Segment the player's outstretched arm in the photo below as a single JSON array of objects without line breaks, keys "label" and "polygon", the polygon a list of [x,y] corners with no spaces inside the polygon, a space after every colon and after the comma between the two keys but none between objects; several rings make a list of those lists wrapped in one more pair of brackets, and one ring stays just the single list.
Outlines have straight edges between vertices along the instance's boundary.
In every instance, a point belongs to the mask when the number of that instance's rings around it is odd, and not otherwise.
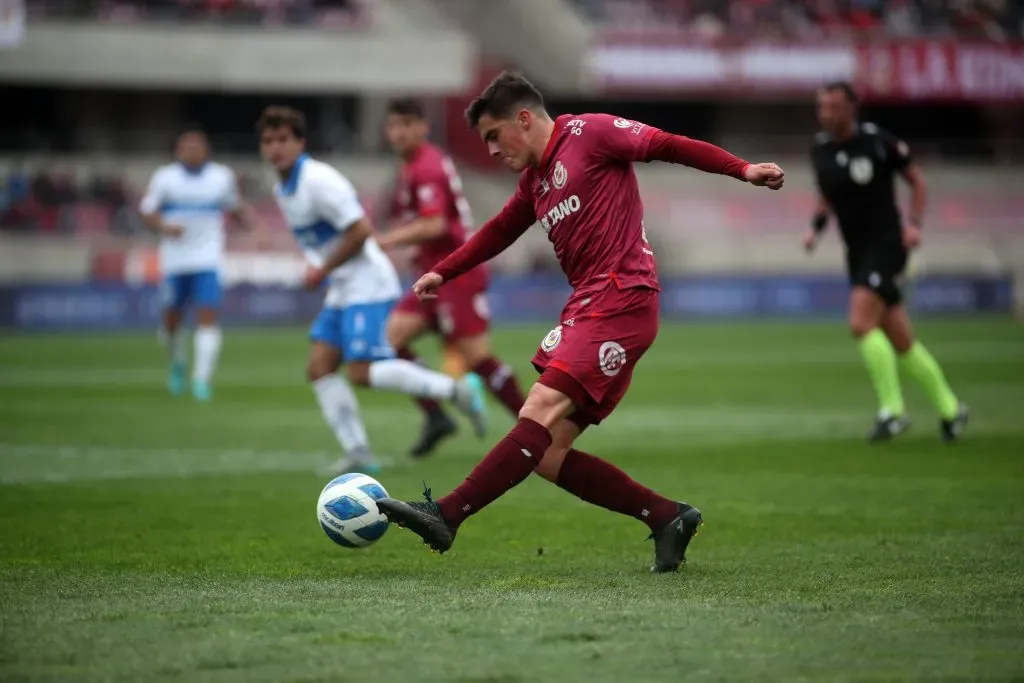
[{"label": "player's outstretched arm", "polygon": [[725,150],[709,143],[660,131],[653,131],[643,161],[661,161],[688,166],[705,172],[725,175],[774,190],[780,189],[784,182],[784,173],[780,167],[773,163],[764,163],[752,164],[737,157]]},{"label": "player's outstretched arm", "polygon": [[342,237],[335,248],[328,256],[320,267],[307,271],[306,282],[308,287],[315,288],[334,270],[348,261],[360,252],[366,241],[373,235],[373,228],[368,218],[364,216],[344,230]]},{"label": "player's outstretched arm", "polygon": [[473,237],[439,263],[432,272],[425,275],[417,285],[431,283],[430,287],[425,286],[415,291],[425,298],[430,298],[439,286],[494,258],[514,243],[536,220],[532,203],[526,196],[521,182],[520,188],[497,215],[485,223]]},{"label": "player's outstretched arm", "polygon": [[805,249],[809,254],[814,251],[821,236],[827,227],[831,209],[827,201],[824,197],[819,195],[816,208],[811,220],[810,226],[802,241]]},{"label": "player's outstretched arm", "polygon": [[376,236],[376,240],[382,249],[389,250],[404,246],[419,244],[440,237],[446,232],[447,228],[444,216],[435,215],[427,217],[420,217],[407,224],[393,227],[386,232]]},{"label": "player's outstretched arm", "polygon": [[906,223],[903,229],[903,238],[904,246],[909,249],[917,247],[920,243],[921,237],[921,229],[927,198],[927,188],[921,168],[916,163],[909,163],[901,172],[902,177],[911,186],[911,209]]}]

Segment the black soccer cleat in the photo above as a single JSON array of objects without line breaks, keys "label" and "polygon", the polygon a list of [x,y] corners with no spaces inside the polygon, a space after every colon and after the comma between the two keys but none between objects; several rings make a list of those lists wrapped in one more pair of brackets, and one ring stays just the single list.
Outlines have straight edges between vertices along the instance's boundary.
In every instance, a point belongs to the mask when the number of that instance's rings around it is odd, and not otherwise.
[{"label": "black soccer cleat", "polygon": [[654,573],[667,573],[676,571],[680,565],[685,563],[685,552],[692,539],[697,535],[699,528],[703,523],[701,511],[695,507],[683,502],[677,502],[678,511],[676,517],[649,536],[655,543],[655,559],[650,571]]},{"label": "black soccer cleat", "polygon": [[909,419],[905,416],[878,416],[872,429],[868,435],[868,441],[872,443],[877,443],[891,440],[906,431],[910,425]]},{"label": "black soccer cleat", "polygon": [[957,416],[949,420],[944,419],[940,421],[940,434],[943,441],[947,443],[951,443],[956,442],[969,421],[969,410],[967,404],[959,403]]},{"label": "black soccer cleat", "polygon": [[424,494],[425,501],[408,502],[387,498],[376,500],[379,511],[391,522],[402,528],[406,528],[420,536],[424,543],[439,553],[444,553],[452,546],[457,531],[450,527],[443,515],[438,504],[432,500],[430,489],[425,487]]},{"label": "black soccer cleat", "polygon": [[427,414],[418,442],[411,448],[410,455],[415,458],[422,458],[431,454],[439,443],[446,438],[456,433],[457,427],[454,421],[442,411]]}]

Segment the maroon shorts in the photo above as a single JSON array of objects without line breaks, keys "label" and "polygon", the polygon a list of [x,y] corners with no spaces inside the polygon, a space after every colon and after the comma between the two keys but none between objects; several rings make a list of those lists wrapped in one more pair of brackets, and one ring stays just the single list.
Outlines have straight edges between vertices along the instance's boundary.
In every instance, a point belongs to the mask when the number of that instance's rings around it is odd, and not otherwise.
[{"label": "maroon shorts", "polygon": [[547,334],[532,361],[536,369],[543,374],[549,369],[557,370],[571,377],[579,387],[577,391],[567,391],[557,379],[549,382],[543,375],[540,381],[568,394],[574,400],[575,410],[570,419],[582,428],[598,424],[610,415],[626,393],[636,364],[656,338],[659,320],[659,293],[649,288],[618,289],[612,285],[596,294],[580,301],[571,300],[562,311],[562,322]]},{"label": "maroon shorts", "polygon": [[468,275],[443,285],[438,291],[438,299],[421,301],[412,291],[399,301],[394,310],[423,317],[426,321],[429,328],[438,333],[448,342],[472,337],[485,333],[489,330],[490,318],[486,294],[486,278]]}]

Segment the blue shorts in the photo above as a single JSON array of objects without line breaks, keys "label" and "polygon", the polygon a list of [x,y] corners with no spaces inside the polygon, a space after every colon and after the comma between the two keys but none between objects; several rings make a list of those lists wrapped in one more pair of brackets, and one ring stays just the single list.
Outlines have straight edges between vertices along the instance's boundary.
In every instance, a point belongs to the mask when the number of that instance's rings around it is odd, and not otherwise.
[{"label": "blue shorts", "polygon": [[190,303],[201,308],[216,308],[220,306],[222,296],[218,273],[213,270],[190,273],[173,274],[165,276],[160,288],[160,298],[163,308],[179,309]]},{"label": "blue shorts", "polygon": [[387,360],[395,357],[395,352],[388,342],[386,334],[387,321],[396,300],[354,305],[343,308],[323,308],[310,328],[310,341],[325,343],[342,351],[344,362]]}]

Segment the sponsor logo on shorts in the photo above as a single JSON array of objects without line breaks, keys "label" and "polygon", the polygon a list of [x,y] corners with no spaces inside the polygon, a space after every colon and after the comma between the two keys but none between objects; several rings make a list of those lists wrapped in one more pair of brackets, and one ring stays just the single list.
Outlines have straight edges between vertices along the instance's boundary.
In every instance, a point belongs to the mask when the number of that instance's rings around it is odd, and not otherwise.
[{"label": "sponsor logo on shorts", "polygon": [[634,125],[634,122],[623,118],[616,118],[613,123],[614,126],[621,129],[630,128]]},{"label": "sponsor logo on shorts", "polygon": [[599,349],[599,362],[602,373],[609,377],[614,377],[619,373],[628,360],[623,346],[613,341],[603,342]]},{"label": "sponsor logo on shorts", "polygon": [[877,272],[871,272],[868,278],[869,285],[873,288],[877,288],[881,285],[882,281],[881,275]]},{"label": "sponsor logo on shorts", "polygon": [[565,185],[567,181],[567,170],[562,162],[558,161],[556,164],[552,174],[552,183],[556,189],[562,189]]},{"label": "sponsor logo on shorts", "polygon": [[562,325],[558,325],[545,336],[541,343],[541,348],[545,353],[549,353],[555,349],[560,343],[562,339]]}]

